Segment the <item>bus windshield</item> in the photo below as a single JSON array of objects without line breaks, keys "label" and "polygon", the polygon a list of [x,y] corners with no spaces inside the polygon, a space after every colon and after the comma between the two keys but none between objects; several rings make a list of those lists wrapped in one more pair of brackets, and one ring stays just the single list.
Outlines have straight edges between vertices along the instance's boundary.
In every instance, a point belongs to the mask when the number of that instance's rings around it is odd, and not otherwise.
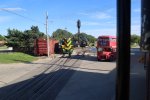
[{"label": "bus windshield", "polygon": [[100,46],[107,46],[110,40],[108,39],[110,38],[100,38],[98,42]]}]

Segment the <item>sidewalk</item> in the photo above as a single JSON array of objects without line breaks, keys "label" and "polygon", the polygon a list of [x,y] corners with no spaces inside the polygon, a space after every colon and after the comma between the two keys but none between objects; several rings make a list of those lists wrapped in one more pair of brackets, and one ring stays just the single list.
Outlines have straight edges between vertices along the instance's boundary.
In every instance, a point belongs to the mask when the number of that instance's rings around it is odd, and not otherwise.
[{"label": "sidewalk", "polygon": [[21,63],[5,64],[0,64],[0,87],[2,87],[8,84],[14,80],[19,78],[19,77],[23,76],[28,73],[35,70],[36,69],[40,68],[41,67],[45,64],[46,64],[52,60],[54,58],[49,57],[49,58],[45,56],[46,57],[38,57],[40,58],[36,61],[31,62],[33,63]]},{"label": "sidewalk", "polygon": [[73,66],[73,69],[76,71],[64,87],[59,93],[55,99],[56,100],[110,100],[113,98],[115,89],[115,73],[116,73],[115,69],[116,65],[115,62],[98,62],[94,56],[88,56],[88,55],[81,59],[78,66]]},{"label": "sidewalk", "polygon": [[131,64],[130,79],[130,100],[145,100],[146,98],[145,99],[146,95],[146,70],[144,69],[144,65],[138,62],[139,56],[142,54],[136,53],[137,54],[133,56],[132,54],[131,58],[132,58]]},{"label": "sidewalk", "polygon": [[[48,58],[47,56],[39,57],[39,59],[35,61],[34,61],[31,63],[21,63],[5,64],[0,64],[0,87],[2,87],[8,85],[8,84],[22,76],[23,76],[28,73],[34,71],[34,70],[44,66],[45,68],[45,64],[48,65],[48,61],[49,62],[53,59],[57,57],[61,57],[63,55],[57,54],[53,54],[55,55],[52,55]],[[76,54],[75,50],[72,55],[76,55]]]}]

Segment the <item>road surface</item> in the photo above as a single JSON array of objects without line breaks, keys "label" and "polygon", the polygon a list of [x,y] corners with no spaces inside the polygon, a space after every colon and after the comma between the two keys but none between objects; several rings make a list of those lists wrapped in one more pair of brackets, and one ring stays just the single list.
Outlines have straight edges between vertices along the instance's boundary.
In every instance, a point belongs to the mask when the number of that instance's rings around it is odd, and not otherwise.
[{"label": "road surface", "polygon": [[[31,70],[21,76],[19,76],[15,79],[4,85],[0,88],[0,100],[114,100],[115,92],[116,70],[116,62],[106,62],[104,61],[98,62],[95,55],[94,56],[93,51],[90,55],[88,52],[85,56],[79,55],[75,55],[70,58],[64,58],[58,57],[52,60],[41,63],[40,64],[42,65],[35,68],[33,69],[35,70]],[[143,65],[138,63],[138,58],[141,54],[138,49],[132,49],[131,56],[131,88],[130,90],[131,100],[144,100],[145,92],[145,71],[143,67]],[[9,77],[11,80],[11,76],[7,75],[7,77]],[[1,72],[0,72],[1,75],[3,73]],[[10,75],[12,75],[11,73],[10,71]]]}]

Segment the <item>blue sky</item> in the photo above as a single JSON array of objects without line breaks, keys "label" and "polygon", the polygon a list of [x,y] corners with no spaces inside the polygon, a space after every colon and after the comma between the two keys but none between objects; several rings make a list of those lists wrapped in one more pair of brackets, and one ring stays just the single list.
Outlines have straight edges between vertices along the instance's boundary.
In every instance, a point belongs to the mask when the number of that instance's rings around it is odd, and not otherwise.
[{"label": "blue sky", "polygon": [[[17,29],[23,31],[29,29],[32,25],[37,26],[39,27],[40,31],[45,32],[45,20],[46,12],[48,12],[48,31],[49,35],[52,35],[52,31],[53,33],[57,28],[66,29],[74,34],[77,33],[77,27],[76,23],[79,18],[81,21],[81,31],[94,36],[97,37],[100,35],[116,35],[116,0],[0,0],[0,34],[5,35],[7,35],[7,28],[14,29],[12,28]],[[132,28],[131,33],[140,35],[140,1],[142,0],[132,0]],[[14,12],[20,15],[22,16],[20,16],[2,10],[2,9],[6,9],[12,12]]]}]

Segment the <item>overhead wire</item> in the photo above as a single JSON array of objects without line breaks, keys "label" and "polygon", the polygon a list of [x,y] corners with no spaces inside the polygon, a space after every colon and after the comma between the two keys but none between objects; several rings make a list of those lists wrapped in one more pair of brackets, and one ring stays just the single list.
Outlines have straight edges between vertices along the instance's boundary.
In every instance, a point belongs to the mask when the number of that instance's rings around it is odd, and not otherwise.
[{"label": "overhead wire", "polygon": [[21,17],[29,20],[35,22],[42,24],[46,25],[45,24],[45,23],[38,21],[28,17],[22,15],[17,13],[10,10],[8,10],[4,8],[0,8],[0,10],[13,14],[14,14]]}]

